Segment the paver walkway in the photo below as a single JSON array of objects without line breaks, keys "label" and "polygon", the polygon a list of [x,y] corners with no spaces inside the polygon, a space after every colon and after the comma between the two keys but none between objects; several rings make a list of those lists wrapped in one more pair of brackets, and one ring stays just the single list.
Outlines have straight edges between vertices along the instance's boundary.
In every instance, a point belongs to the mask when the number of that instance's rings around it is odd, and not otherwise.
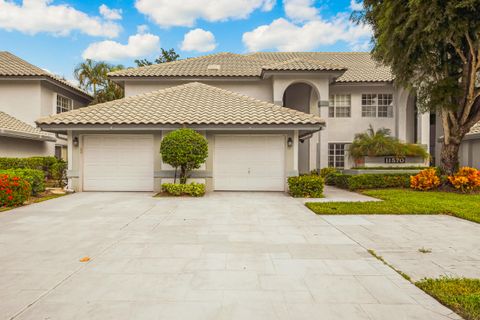
[{"label": "paver walkway", "polygon": [[[453,217],[441,215],[374,215],[370,216],[324,216],[326,220],[366,248],[372,249],[394,267],[410,276],[416,281],[426,277],[431,278],[437,278],[441,276],[446,276],[480,278],[480,224]],[[430,253],[422,253],[418,249],[426,249]]]},{"label": "paver walkway", "polygon": [[[368,254],[365,249],[322,217],[314,215],[301,203],[281,193],[214,193],[200,199],[178,198],[154,198],[144,193],[81,193],[17,209],[0,214],[0,319],[31,319],[215,319],[265,320],[270,319],[391,319],[460,319],[456,315]],[[78,262],[83,255],[93,258],[89,263]]]}]

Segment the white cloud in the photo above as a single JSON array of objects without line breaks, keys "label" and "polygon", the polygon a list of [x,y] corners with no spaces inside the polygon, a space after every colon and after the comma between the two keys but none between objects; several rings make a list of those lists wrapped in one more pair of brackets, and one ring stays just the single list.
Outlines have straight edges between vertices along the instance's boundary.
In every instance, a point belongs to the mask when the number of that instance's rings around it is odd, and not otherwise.
[{"label": "white cloud", "polygon": [[215,38],[212,32],[203,30],[203,29],[198,28],[193,30],[192,30],[185,34],[183,41],[181,45],[181,50],[185,51],[189,51],[206,52],[214,50],[216,47]]},{"label": "white cloud", "polygon": [[122,18],[122,10],[120,9],[110,9],[107,5],[103,4],[99,7],[99,11],[100,13],[105,19],[110,20],[121,20]]},{"label": "white cloud", "polygon": [[353,11],[359,11],[363,10],[363,2],[361,1],[357,2],[356,0],[350,0],[350,9]]},{"label": "white cloud", "polygon": [[51,0],[25,0],[20,4],[7,0],[0,0],[0,28],[8,30],[14,30],[33,35],[42,32],[50,33],[61,36],[66,36],[75,30],[91,36],[103,36],[112,38],[118,36],[121,29],[119,25],[110,21],[106,21],[98,17],[90,16],[83,12],[77,10],[71,6],[66,4],[53,5]]},{"label": "white cloud", "polygon": [[249,32],[243,33],[243,41],[249,51],[257,51],[269,49],[274,49],[282,51],[304,51],[313,50],[322,46],[331,45],[338,42],[347,42],[351,49],[359,49],[365,47],[365,43],[369,42],[372,32],[370,27],[366,25],[358,25],[350,21],[347,15],[340,14],[329,20],[319,19],[311,21],[304,24],[296,24],[282,18],[275,20],[270,25],[263,25]]},{"label": "white cloud", "polygon": [[116,41],[108,40],[92,43],[86,48],[82,54],[83,59],[89,59],[107,61],[116,61],[124,59],[130,59],[148,56],[159,50],[160,44],[160,39],[158,36],[148,33],[138,34],[129,37],[127,44],[122,44]]},{"label": "white cloud", "polygon": [[316,0],[284,0],[284,7],[285,13],[287,17],[294,21],[301,22],[305,21],[314,20],[318,18],[319,10],[314,5]]},{"label": "white cloud", "polygon": [[160,26],[164,27],[179,26],[185,26],[190,27],[194,25],[197,19],[203,19],[211,22],[216,21],[224,21],[230,19],[241,19],[246,18],[254,11],[258,9],[265,11],[271,10],[275,2],[274,0],[175,0],[136,0],[135,3],[137,10],[147,16]]},{"label": "white cloud", "polygon": [[142,24],[143,25],[138,25],[137,28],[137,33],[141,34],[146,33],[149,29],[148,25]]}]

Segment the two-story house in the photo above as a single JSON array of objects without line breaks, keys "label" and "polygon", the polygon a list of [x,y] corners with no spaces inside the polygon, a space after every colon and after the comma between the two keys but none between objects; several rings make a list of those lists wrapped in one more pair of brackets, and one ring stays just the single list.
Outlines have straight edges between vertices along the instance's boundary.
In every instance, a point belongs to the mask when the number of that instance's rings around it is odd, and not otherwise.
[{"label": "two-story house", "polygon": [[76,190],[120,190],[143,191],[159,190],[161,183],[173,177],[174,169],[161,162],[159,151],[162,137],[171,130],[182,127],[190,127],[204,134],[209,142],[209,158],[203,167],[193,173],[192,179],[206,182],[208,190],[255,190],[278,191],[286,189],[286,177],[329,166],[342,168],[348,165],[347,148],[356,133],[365,131],[369,126],[389,128],[395,136],[404,141],[420,143],[429,148],[431,122],[430,115],[417,112],[414,97],[406,90],[396,85],[389,68],[377,65],[368,53],[276,52],[247,54],[221,53],[144,67],[127,69],[109,74],[111,79],[124,87],[126,98],[73,111],[38,120],[38,125],[46,131],[68,135],[70,187]]},{"label": "two-story house", "polygon": [[52,134],[42,131],[36,127],[35,122],[38,118],[68,111],[87,105],[93,99],[90,95],[64,80],[42,69],[31,64],[8,52],[0,52],[0,157],[56,156],[61,157],[66,157],[66,136]]}]

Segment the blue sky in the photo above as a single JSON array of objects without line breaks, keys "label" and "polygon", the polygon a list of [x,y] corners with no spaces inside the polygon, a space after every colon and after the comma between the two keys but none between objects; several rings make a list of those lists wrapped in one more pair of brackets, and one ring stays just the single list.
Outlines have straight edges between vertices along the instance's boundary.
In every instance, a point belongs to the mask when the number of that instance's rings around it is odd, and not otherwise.
[{"label": "blue sky", "polygon": [[353,10],[361,5],[353,0],[167,0],[107,0],[103,1],[53,0],[26,0],[22,1],[0,0],[0,50],[7,50],[36,65],[72,80],[74,66],[86,57],[131,66],[136,58],[153,58],[157,56],[160,48],[174,48],[183,58],[225,51],[240,53],[255,51],[364,51],[369,49],[370,29],[366,26],[358,26],[347,20]]}]

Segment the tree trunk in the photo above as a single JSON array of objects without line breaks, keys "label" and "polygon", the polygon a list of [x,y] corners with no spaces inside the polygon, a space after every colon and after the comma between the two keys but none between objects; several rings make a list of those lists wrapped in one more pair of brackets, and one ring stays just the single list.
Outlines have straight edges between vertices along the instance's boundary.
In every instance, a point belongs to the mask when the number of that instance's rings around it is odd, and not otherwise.
[{"label": "tree trunk", "polygon": [[182,166],[179,168],[181,169],[180,176],[180,184],[186,184],[187,180],[187,175],[186,168]]},{"label": "tree trunk", "polygon": [[455,173],[458,169],[459,165],[459,154],[460,144],[450,140],[449,144],[445,144],[445,141],[442,145],[441,154],[441,171],[447,175],[451,175]]}]

